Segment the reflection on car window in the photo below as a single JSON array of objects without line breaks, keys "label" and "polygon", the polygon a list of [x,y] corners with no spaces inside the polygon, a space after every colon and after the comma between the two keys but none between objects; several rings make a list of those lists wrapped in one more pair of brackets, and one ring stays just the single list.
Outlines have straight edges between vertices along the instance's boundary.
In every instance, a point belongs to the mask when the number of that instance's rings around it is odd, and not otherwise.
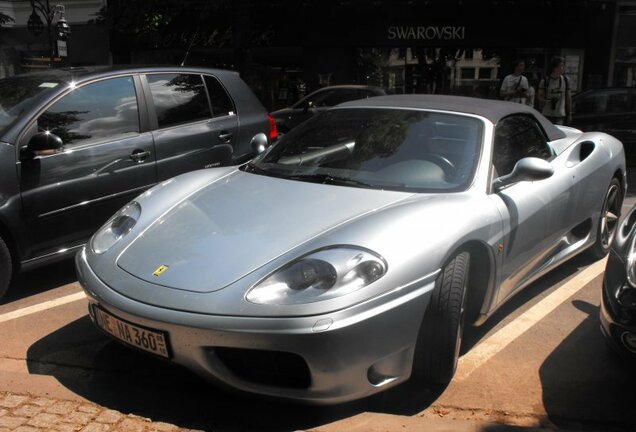
[{"label": "reflection on car window", "polygon": [[210,100],[214,117],[224,116],[235,112],[231,99],[223,87],[216,78],[206,75],[205,78],[205,82]]},{"label": "reflection on car window", "polygon": [[348,108],[328,111],[306,122],[286,135],[267,152],[256,159],[251,165],[260,173],[309,181],[341,181],[346,184],[386,189],[412,191],[457,191],[466,189],[473,178],[481,149],[482,135],[482,121],[468,116],[428,112],[419,110],[368,108]]},{"label": "reflection on car window", "polygon": [[0,79],[0,136],[5,129],[26,111],[36,105],[48,95],[54,89],[59,86],[61,81],[59,76],[44,74],[36,75],[19,75],[3,79]]},{"label": "reflection on car window", "polygon": [[210,118],[210,108],[201,75],[187,74],[153,74],[147,76],[157,117],[159,128],[163,128]]},{"label": "reflection on car window", "polygon": [[137,100],[132,77],[121,77],[96,82],[78,88],[55,103],[38,118],[38,131],[50,131],[60,137],[64,143],[65,147],[74,146],[117,139],[140,133]]},{"label": "reflection on car window", "polygon": [[520,159],[527,157],[535,157],[547,160],[551,158],[552,154],[548,145],[544,134],[537,123],[532,117],[525,115],[513,115],[502,120],[496,125],[493,158],[493,163],[499,176],[509,174]]}]

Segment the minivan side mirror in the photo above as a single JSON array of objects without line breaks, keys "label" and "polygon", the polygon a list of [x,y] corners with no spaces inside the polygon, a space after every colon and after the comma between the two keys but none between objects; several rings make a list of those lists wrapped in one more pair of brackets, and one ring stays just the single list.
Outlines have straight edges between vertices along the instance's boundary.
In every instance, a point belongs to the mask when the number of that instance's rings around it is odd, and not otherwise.
[{"label": "minivan side mirror", "polygon": [[314,108],[314,106],[313,101],[307,101],[302,104],[303,112],[303,113],[307,113],[310,109]]},{"label": "minivan side mirror", "polygon": [[40,132],[32,136],[27,145],[21,149],[21,159],[30,159],[36,156],[41,156],[54,154],[63,149],[63,140],[58,136],[49,132]]},{"label": "minivan side mirror", "polygon": [[527,181],[542,180],[551,177],[554,172],[552,165],[548,162],[542,159],[534,157],[527,157],[518,161],[510,174],[502,176],[494,180],[493,185],[495,190],[499,190],[508,185],[522,181]]}]

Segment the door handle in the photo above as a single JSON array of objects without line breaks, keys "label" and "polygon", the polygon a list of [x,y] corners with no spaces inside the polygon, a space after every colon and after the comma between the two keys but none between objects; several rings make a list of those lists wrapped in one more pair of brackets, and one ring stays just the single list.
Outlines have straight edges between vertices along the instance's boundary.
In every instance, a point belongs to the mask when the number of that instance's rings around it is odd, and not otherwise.
[{"label": "door handle", "polygon": [[134,161],[138,163],[140,163],[144,162],[146,158],[150,155],[150,152],[139,149],[136,149],[131,153],[130,158]]},{"label": "door handle", "polygon": [[224,131],[218,135],[219,140],[223,143],[226,143],[230,141],[233,136],[233,133]]}]

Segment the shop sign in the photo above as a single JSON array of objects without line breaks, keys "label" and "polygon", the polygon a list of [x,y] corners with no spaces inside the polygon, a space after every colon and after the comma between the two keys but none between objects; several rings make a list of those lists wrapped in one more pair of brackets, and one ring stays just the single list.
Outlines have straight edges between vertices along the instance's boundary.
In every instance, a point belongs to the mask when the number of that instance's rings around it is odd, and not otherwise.
[{"label": "shop sign", "polygon": [[387,35],[389,40],[397,40],[401,41],[410,40],[465,40],[466,28],[465,26],[389,26],[387,30]]}]

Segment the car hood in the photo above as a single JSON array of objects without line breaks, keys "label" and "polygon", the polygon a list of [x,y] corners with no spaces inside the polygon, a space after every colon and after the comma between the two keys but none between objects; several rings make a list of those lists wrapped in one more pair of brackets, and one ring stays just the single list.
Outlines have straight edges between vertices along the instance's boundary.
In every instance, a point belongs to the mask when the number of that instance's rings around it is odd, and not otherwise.
[{"label": "car hood", "polygon": [[289,114],[295,112],[295,110],[294,109],[290,107],[285,107],[287,108],[280,109],[276,111],[271,112],[270,114],[274,117],[282,117],[287,114]]},{"label": "car hood", "polygon": [[[317,184],[269,177],[237,171],[231,175],[208,185],[179,203],[156,220],[123,251],[117,261],[118,267],[143,280],[170,288],[196,292],[211,292],[224,288],[275,258],[335,227],[412,195],[407,193]],[[163,266],[168,267],[162,272],[157,270]]]}]

